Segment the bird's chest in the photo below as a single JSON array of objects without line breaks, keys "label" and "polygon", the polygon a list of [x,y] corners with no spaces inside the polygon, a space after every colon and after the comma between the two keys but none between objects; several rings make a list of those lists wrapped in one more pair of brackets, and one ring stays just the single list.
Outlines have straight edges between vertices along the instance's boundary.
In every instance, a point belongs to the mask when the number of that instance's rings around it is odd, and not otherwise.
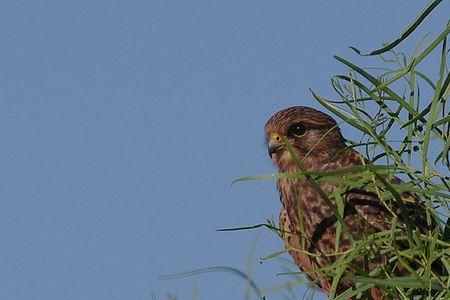
[{"label": "bird's chest", "polygon": [[[330,207],[322,198],[316,190],[305,180],[280,179],[278,182],[277,186],[280,193],[280,199],[286,211],[295,231],[304,231],[306,237],[311,238],[319,225],[325,220],[332,217],[333,213]],[[330,184],[325,184],[321,183],[320,187],[325,194],[329,195],[333,192],[334,186]]]}]

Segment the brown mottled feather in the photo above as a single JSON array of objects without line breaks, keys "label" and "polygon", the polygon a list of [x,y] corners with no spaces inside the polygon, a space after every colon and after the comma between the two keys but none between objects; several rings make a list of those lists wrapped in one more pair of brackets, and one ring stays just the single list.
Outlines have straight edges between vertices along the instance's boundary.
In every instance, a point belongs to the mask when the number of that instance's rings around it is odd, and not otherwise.
[{"label": "brown mottled feather", "polygon": [[[329,292],[331,288],[332,278],[328,278],[315,273],[309,273],[311,270],[332,264],[337,257],[321,255],[334,252],[335,246],[336,219],[331,209],[310,184],[304,179],[282,179],[277,182],[277,187],[283,207],[280,216],[280,223],[284,231],[283,238],[287,249],[303,249],[317,256],[310,256],[302,252],[293,250],[289,251],[295,262],[300,268],[307,273],[310,280],[314,282],[325,292]],[[270,118],[265,127],[266,134],[269,140],[272,133],[277,133],[289,139],[295,153],[309,171],[329,171],[351,166],[362,164],[362,159],[358,152],[346,148],[345,141],[334,119],[324,113],[308,107],[297,106],[280,111]],[[348,227],[352,232],[355,238],[362,238],[366,235],[390,228],[393,216],[376,195],[363,191],[349,191],[344,198],[346,212],[343,217]],[[273,159],[280,172],[295,172],[299,171],[289,152],[284,148],[273,154]],[[416,217],[412,219],[415,225],[423,231],[426,223],[423,218],[424,208],[417,203],[409,207],[410,211]],[[306,135],[299,137],[287,137],[290,126],[297,123],[303,124],[309,129]],[[346,251],[351,245],[351,239],[347,232],[342,232],[338,251]],[[320,188],[329,196],[337,186],[329,183],[319,182]],[[350,287],[351,283],[342,279],[337,290],[338,294]],[[371,292],[373,299],[385,299],[384,293],[374,288]],[[300,225],[301,220],[304,225],[305,245],[302,245]],[[412,199],[419,200],[413,195],[409,195]],[[394,183],[400,180],[394,177]],[[398,216],[400,223],[402,216]],[[369,262],[373,265],[377,262]],[[395,213],[399,214],[398,208]]]}]

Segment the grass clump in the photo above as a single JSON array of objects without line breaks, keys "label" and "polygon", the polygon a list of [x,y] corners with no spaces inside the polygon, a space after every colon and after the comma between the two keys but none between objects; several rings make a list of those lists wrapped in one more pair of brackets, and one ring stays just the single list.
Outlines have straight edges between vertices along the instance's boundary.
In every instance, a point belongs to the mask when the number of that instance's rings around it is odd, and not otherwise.
[{"label": "grass clump", "polygon": [[[450,50],[447,41],[450,30],[450,21],[434,39],[425,38],[419,42],[417,47],[408,55],[398,50],[404,40],[410,36],[443,0],[431,2],[398,39],[368,54],[363,54],[358,49],[351,47],[360,56],[378,56],[380,60],[378,68],[365,68],[339,56],[334,56],[348,71],[332,77],[331,82],[337,98],[330,101],[311,89],[315,99],[329,111],[353,128],[353,138],[348,140],[348,146],[356,149],[366,157],[367,161],[364,165],[330,172],[306,172],[299,164],[300,173],[286,174],[273,174],[242,178],[236,181],[263,179],[298,178],[308,179],[314,187],[316,182],[323,181],[344,185],[346,189],[357,189],[369,191],[378,195],[388,209],[399,208],[399,223],[394,217],[390,229],[365,236],[363,239],[355,240],[352,247],[343,253],[335,253],[338,259],[330,266],[317,270],[321,275],[333,277],[333,286],[328,299],[365,298],[373,286],[383,290],[389,299],[450,299],[450,176],[450,115],[447,101],[450,94],[450,75],[447,62]],[[420,231],[410,223],[410,212],[405,209],[411,199],[405,198],[405,194],[415,195],[422,200],[427,215],[423,216],[428,230]],[[366,262],[378,259],[380,263],[374,268],[355,271],[356,260],[362,257]],[[333,210],[338,220],[343,221],[339,213],[339,203],[344,190],[328,196],[335,206]],[[432,56],[437,63],[434,74],[428,75],[422,69],[425,59]],[[340,280],[350,280],[354,286],[338,295],[336,288]],[[256,226],[265,226],[277,230],[273,222]],[[390,181],[394,176],[403,179],[404,183]],[[275,257],[287,251],[280,251],[267,257]],[[339,231],[344,229],[345,223],[337,227]],[[300,272],[289,272],[288,275],[296,275]]]},{"label": "grass clump", "polygon": [[[340,56],[333,57],[348,70],[331,78],[331,84],[337,96],[332,100],[326,99],[311,89],[312,96],[333,115],[352,128],[353,138],[347,140],[348,146],[357,150],[367,159],[363,165],[327,172],[306,172],[299,161],[299,173],[272,174],[240,178],[234,182],[267,179],[299,178],[309,180],[312,186],[318,186],[317,182],[328,182],[345,186],[345,190],[336,190],[333,195],[326,195],[341,226],[337,226],[336,243],[339,243],[340,232],[345,230],[342,195],[349,189],[365,190],[377,194],[388,209],[398,208],[399,219],[393,218],[390,229],[374,233],[353,241],[353,245],[344,253],[329,253],[337,258],[332,265],[313,271],[334,279],[329,299],[364,299],[369,297],[371,288],[376,287],[384,292],[388,299],[450,299],[450,156],[450,111],[447,103],[450,93],[450,73],[448,67],[449,48],[447,38],[450,32],[450,21],[432,40],[427,36],[417,43],[417,47],[408,55],[399,50],[401,45],[444,0],[437,0],[430,3],[397,40],[367,54],[351,46],[358,55],[380,58],[377,68],[366,68]],[[258,288],[249,274],[230,268],[209,268],[190,272],[230,272],[247,280],[250,288],[244,298],[250,299],[250,291],[261,300],[264,294],[285,291],[289,298],[296,299],[294,288],[306,282],[292,265],[282,274],[290,277],[287,284],[266,288]],[[409,220],[411,216],[406,207],[411,199],[404,194],[415,195],[423,202],[427,230],[418,230]],[[272,219],[266,223],[245,227],[222,229],[228,231],[266,227],[279,234],[281,230]],[[423,71],[424,61],[431,57],[438,62],[434,67],[434,74],[427,74]],[[362,259],[366,262],[379,260],[375,267],[355,270],[356,260]],[[340,293],[335,290],[341,280],[352,281],[353,287]],[[292,249],[278,251],[260,259],[262,261],[276,258],[283,261],[281,255]],[[402,179],[404,183],[391,181],[394,176]],[[312,291],[308,299],[315,297]],[[293,249],[301,252],[305,249]]]}]

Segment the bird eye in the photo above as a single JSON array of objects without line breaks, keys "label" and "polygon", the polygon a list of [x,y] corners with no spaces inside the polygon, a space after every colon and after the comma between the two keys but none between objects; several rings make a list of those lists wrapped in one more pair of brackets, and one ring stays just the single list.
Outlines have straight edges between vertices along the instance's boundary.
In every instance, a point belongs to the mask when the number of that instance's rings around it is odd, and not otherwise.
[{"label": "bird eye", "polygon": [[288,131],[288,136],[292,136],[294,135],[299,137],[304,135],[307,133],[307,129],[306,126],[300,123],[298,123],[291,126]]}]

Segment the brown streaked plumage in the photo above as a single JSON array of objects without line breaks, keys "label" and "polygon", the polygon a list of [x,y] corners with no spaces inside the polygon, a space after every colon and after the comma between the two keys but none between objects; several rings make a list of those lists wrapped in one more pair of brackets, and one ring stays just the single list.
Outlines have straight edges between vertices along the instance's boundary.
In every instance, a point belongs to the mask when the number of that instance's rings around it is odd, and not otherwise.
[{"label": "brown streaked plumage", "polygon": [[[335,120],[323,112],[305,106],[296,106],[279,111],[269,119],[265,126],[269,154],[280,172],[299,172],[297,165],[285,145],[285,138],[289,141],[296,156],[308,171],[329,171],[362,164],[363,158],[354,150],[346,147],[345,141]],[[311,281],[315,282],[324,292],[328,293],[331,289],[332,279],[321,274],[309,271],[322,267],[330,265],[335,261],[336,256],[323,255],[335,252],[336,231],[337,221],[331,208],[306,179],[280,179],[277,183],[277,188],[280,194],[280,199],[283,207],[280,214],[280,223],[283,234],[285,245],[295,262],[307,275]],[[388,229],[394,216],[375,194],[359,190],[351,190],[343,195],[345,207],[343,216],[348,228],[356,239],[360,239],[369,234]],[[411,214],[411,222],[422,231],[426,229],[425,211],[418,198],[413,195],[406,195],[416,202],[409,206],[408,210]],[[352,243],[350,235],[344,231],[340,235],[339,252],[349,249]],[[327,195],[332,195],[333,191],[337,186],[332,184],[318,181],[320,188]],[[351,287],[352,283],[346,280],[341,280],[337,289],[338,294]],[[381,290],[372,289],[371,294],[373,299],[386,299]],[[393,211],[398,215],[399,223],[403,222],[399,210],[394,207]],[[371,261],[369,265],[374,266],[377,261]],[[298,251],[294,249],[303,249],[307,251]],[[392,181],[400,181],[395,177]],[[303,231],[304,237],[300,236]]]}]

